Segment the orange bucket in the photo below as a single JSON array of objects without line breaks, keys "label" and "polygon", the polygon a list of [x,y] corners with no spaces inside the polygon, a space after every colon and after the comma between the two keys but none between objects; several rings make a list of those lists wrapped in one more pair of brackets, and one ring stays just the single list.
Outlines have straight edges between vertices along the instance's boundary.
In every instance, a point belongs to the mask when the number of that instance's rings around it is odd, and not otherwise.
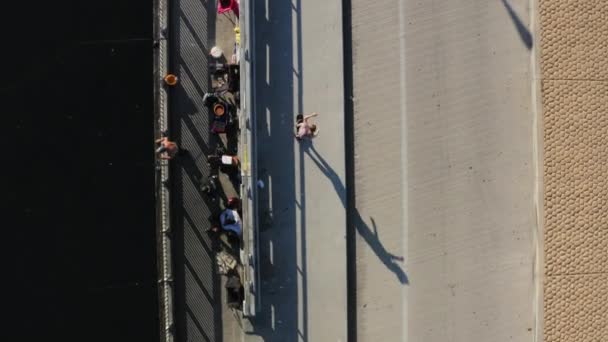
[{"label": "orange bucket", "polygon": [[225,108],[223,104],[218,103],[213,106],[213,111],[216,116],[221,116],[225,114]]},{"label": "orange bucket", "polygon": [[164,81],[167,85],[172,86],[176,85],[178,80],[177,76],[173,74],[168,74],[164,77]]}]

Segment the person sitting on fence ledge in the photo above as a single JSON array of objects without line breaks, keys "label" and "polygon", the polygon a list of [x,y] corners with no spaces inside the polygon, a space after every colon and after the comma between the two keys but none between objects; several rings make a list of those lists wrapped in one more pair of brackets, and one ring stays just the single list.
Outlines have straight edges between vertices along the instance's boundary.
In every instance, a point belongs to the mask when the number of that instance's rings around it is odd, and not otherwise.
[{"label": "person sitting on fence ledge", "polygon": [[242,235],[242,225],[240,216],[237,210],[229,208],[226,208],[220,215],[220,224],[221,228],[216,226],[211,228],[210,231],[215,233],[219,233],[220,231],[224,231],[228,233],[232,233],[236,235],[239,239]]},{"label": "person sitting on fence ledge", "polygon": [[221,213],[219,217],[219,221],[221,228],[216,226],[209,229],[211,232],[218,233],[221,231],[223,231],[234,234],[240,239],[242,235],[242,221],[240,215],[240,199],[235,197],[231,197],[228,201],[226,209]]},{"label": "person sitting on fence ledge", "polygon": [[170,160],[176,156],[180,151],[179,147],[176,143],[171,141],[165,136],[156,140],[156,143],[161,145],[157,148],[156,153],[160,155],[160,159]]}]

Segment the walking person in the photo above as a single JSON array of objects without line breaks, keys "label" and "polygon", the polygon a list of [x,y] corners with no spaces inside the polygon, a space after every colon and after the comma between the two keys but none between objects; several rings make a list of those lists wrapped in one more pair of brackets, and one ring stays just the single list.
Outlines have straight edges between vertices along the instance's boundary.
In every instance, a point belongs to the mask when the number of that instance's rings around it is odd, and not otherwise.
[{"label": "walking person", "polygon": [[161,138],[156,140],[156,143],[161,145],[155,152],[160,155],[159,159],[169,160],[173,158],[179,153],[179,149],[178,145],[174,142],[169,140],[165,135]]},{"label": "walking person", "polygon": [[314,112],[309,115],[302,116],[301,114],[296,117],[296,130],[297,132],[294,137],[298,140],[308,137],[309,138],[315,138],[318,134],[318,128],[315,124],[310,123],[310,119],[314,117],[318,116],[318,113]]}]

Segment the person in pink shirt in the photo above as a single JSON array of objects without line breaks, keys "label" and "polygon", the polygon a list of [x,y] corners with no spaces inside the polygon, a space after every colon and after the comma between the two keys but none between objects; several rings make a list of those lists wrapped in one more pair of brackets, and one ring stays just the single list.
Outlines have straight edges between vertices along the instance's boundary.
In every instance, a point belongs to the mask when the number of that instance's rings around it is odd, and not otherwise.
[{"label": "person in pink shirt", "polygon": [[298,118],[302,116],[300,114],[298,117],[296,127],[297,132],[295,135],[296,139],[300,140],[306,137],[313,138],[318,135],[318,129],[316,124],[312,124],[308,121],[313,117],[319,116],[317,112],[311,113],[313,114],[303,116],[301,120]]}]

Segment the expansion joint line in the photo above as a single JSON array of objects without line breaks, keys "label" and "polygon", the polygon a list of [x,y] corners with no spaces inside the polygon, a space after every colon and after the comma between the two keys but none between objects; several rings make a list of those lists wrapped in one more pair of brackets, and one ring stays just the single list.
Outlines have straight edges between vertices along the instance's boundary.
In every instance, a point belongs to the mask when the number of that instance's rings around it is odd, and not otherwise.
[{"label": "expansion joint line", "polygon": [[573,78],[543,78],[540,80],[545,81],[569,81],[588,82],[608,82],[608,79],[593,79],[583,78],[579,79]]},{"label": "expansion joint line", "polygon": [[548,274],[545,276],[549,277],[553,277],[572,276],[576,276],[595,275],[603,275],[608,274],[608,272],[605,272],[599,271],[597,272],[576,272],[572,273],[554,274]]}]

